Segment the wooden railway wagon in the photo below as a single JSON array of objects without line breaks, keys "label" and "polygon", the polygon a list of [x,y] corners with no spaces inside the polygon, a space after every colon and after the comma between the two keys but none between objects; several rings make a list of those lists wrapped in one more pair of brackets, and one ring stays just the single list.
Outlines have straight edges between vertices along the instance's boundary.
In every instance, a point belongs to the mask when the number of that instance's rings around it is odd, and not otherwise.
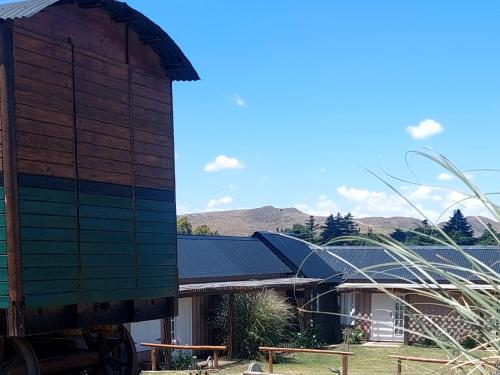
[{"label": "wooden railway wagon", "polygon": [[29,0],[0,5],[0,185],[0,279],[0,374],[80,373],[91,374],[132,374],[135,370],[135,346],[122,324],[173,316],[178,286],[177,277],[175,190],[172,102],[172,80],[198,80],[198,75],[182,52],[165,32],[145,16],[121,2],[109,0]]}]

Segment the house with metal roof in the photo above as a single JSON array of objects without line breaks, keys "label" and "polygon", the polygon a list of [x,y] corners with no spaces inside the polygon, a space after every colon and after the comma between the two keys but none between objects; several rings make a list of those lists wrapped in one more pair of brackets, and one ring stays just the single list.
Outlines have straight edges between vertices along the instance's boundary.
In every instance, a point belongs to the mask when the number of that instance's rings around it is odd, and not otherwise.
[{"label": "house with metal roof", "polygon": [[162,321],[153,321],[135,324],[131,328],[139,352],[148,350],[138,344],[142,342],[167,342],[174,340],[184,345],[206,345],[213,342],[208,322],[210,304],[214,296],[253,292],[265,289],[274,289],[284,296],[311,295],[312,291],[322,279],[299,275],[274,254],[264,242],[255,237],[197,236],[177,235],[179,287],[177,313],[173,319],[168,318]]},{"label": "house with metal roof", "polygon": [[[367,340],[411,343],[417,341],[424,330],[419,314],[409,314],[405,305],[382,291],[383,288],[403,298],[405,302],[417,308],[424,315],[437,322],[457,339],[461,339],[470,334],[473,329],[470,324],[464,322],[447,306],[429,297],[424,297],[419,291],[427,289],[440,291],[448,297],[465,303],[464,297],[456,284],[452,283],[448,275],[452,274],[458,280],[468,283],[470,288],[492,292],[498,292],[494,285],[488,284],[472,269],[471,257],[480,263],[483,273],[497,279],[500,272],[500,246],[475,246],[463,247],[461,252],[447,246],[409,247],[408,259],[380,247],[357,246],[318,247],[278,233],[258,232],[253,236],[262,239],[277,256],[294,271],[306,277],[322,278],[324,282],[317,285],[334,285],[334,289],[328,290],[318,304],[318,312],[333,312],[338,314],[340,326],[361,325]],[[436,266],[436,271],[421,272],[423,264],[419,264],[422,259]],[[328,300],[334,300],[338,309],[332,308],[334,302]]]}]

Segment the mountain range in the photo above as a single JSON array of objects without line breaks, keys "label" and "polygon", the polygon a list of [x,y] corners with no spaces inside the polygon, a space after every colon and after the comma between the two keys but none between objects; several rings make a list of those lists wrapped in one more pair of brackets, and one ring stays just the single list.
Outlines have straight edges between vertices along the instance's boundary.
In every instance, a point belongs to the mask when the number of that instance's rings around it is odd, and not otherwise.
[{"label": "mountain range", "polygon": [[[184,215],[178,217],[187,216],[194,227],[202,225],[208,225],[210,229],[216,231],[221,235],[234,235],[245,236],[250,235],[259,230],[275,231],[279,228],[290,228],[294,224],[304,224],[309,215],[295,208],[278,208],[271,206],[259,207],[261,208],[209,212],[199,213],[192,213]],[[355,220],[364,234],[370,227],[376,233],[388,234],[397,228],[402,229],[412,229],[418,226],[422,220],[411,217],[362,217]],[[483,224],[475,217],[467,217],[468,220],[477,237],[483,232],[484,228]],[[496,230],[500,232],[500,223],[484,217],[479,218],[485,223],[491,223]],[[321,216],[315,216],[316,221],[321,227],[327,217]]]}]

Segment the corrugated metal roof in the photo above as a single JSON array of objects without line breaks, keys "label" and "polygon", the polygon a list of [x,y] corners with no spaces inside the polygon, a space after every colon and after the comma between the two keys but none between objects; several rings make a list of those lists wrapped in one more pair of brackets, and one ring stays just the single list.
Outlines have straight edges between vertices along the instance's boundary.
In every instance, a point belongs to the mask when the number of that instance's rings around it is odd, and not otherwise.
[{"label": "corrugated metal roof", "polygon": [[[152,48],[160,57],[168,76],[173,80],[199,80],[199,76],[189,61],[177,45],[163,29],[141,13],[132,8],[125,3],[113,0],[76,0],[82,8],[89,7],[101,7],[106,10],[111,14],[111,18],[117,21],[124,22],[133,30],[138,33],[141,40]],[[28,18],[33,16],[48,7],[54,5],[67,3],[69,1],[63,0],[26,0],[10,3],[0,4],[0,19],[5,19]]]},{"label": "corrugated metal roof", "polygon": [[292,271],[284,264],[261,242],[257,238],[245,237],[201,236],[178,236],[178,261],[179,277],[184,284],[188,280],[226,281],[233,279],[269,278],[294,275]]},{"label": "corrugated metal roof", "polygon": [[[360,273],[346,263],[350,263],[364,271],[374,279],[378,281],[403,281],[407,279],[413,281],[418,281],[418,277],[411,273],[406,266],[415,272],[416,268],[414,264],[407,264],[399,257],[381,247],[326,247],[324,251],[319,253],[320,257],[334,270],[342,272],[344,281],[367,280],[366,276]],[[453,267],[459,267],[467,269],[472,268],[469,260],[457,250],[443,246],[429,246],[425,247],[408,247],[421,258],[436,265],[441,269],[472,281],[479,281],[473,273],[468,271],[457,270]],[[465,252],[491,268],[496,272],[500,274],[500,247],[492,246],[470,246],[462,248]],[[429,273],[437,282],[446,282],[447,278],[435,273]],[[405,266],[397,264],[399,259]],[[421,273],[417,272],[418,276],[423,277]]]},{"label": "corrugated metal roof", "polygon": [[301,241],[277,233],[265,232],[263,231],[254,233],[254,237],[262,240],[274,253],[282,261],[295,272],[298,272],[306,277],[323,279],[327,283],[336,283],[341,282],[340,275],[331,268],[317,253],[318,250],[312,250],[308,245]]}]

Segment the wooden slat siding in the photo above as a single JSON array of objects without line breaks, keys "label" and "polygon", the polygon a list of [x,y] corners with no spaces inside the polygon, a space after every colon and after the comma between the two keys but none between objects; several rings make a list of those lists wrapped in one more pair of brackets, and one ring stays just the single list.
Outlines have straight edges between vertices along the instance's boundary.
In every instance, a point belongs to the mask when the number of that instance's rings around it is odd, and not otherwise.
[{"label": "wooden slat siding", "polygon": [[26,33],[16,28],[13,35],[14,41],[13,51],[16,112],[17,167],[20,173],[25,173],[56,176],[61,177],[74,177],[75,169],[72,88],[72,72],[70,48],[68,43],[55,43],[45,38]]},{"label": "wooden slat siding", "polygon": [[0,237],[1,237],[0,244],[0,257],[3,259],[0,262],[0,284],[4,285],[6,286],[5,293],[3,289],[0,293],[0,308],[7,309],[9,306],[8,279],[7,264],[7,249],[6,238],[5,207],[3,181],[3,176],[4,175],[0,174]]},{"label": "wooden slat siding", "polygon": [[140,41],[139,37],[136,33],[131,31],[129,34],[129,41],[128,39],[129,47],[129,55],[130,65],[133,66],[136,71],[149,74],[155,77],[164,78],[165,74],[161,61],[158,55],[154,52],[152,48],[144,46],[144,44]]},{"label": "wooden slat siding", "polygon": [[78,265],[76,192],[69,190],[50,189],[46,184],[47,177],[38,180],[39,187],[32,186],[38,179],[34,175],[29,181],[33,182],[27,186],[22,186],[23,178],[20,179],[19,196],[20,227],[23,273],[23,286],[26,304],[28,309],[52,305],[62,305],[70,303],[78,303]]},{"label": "wooden slat siding", "polygon": [[80,248],[82,272],[82,290],[84,301],[88,303],[97,302],[102,302],[100,292],[112,292],[116,297],[111,300],[124,299],[134,299],[136,282],[135,273],[135,261],[133,211],[132,196],[106,194],[106,192],[113,191],[114,187],[106,184],[95,184],[90,186],[79,193],[80,211]]},{"label": "wooden slat siding", "polygon": [[166,192],[153,189],[136,189],[135,201],[136,235],[136,242],[138,269],[138,294],[143,298],[147,298],[166,296],[161,294],[169,290],[177,290],[177,270],[175,208],[174,196],[173,192]]}]

